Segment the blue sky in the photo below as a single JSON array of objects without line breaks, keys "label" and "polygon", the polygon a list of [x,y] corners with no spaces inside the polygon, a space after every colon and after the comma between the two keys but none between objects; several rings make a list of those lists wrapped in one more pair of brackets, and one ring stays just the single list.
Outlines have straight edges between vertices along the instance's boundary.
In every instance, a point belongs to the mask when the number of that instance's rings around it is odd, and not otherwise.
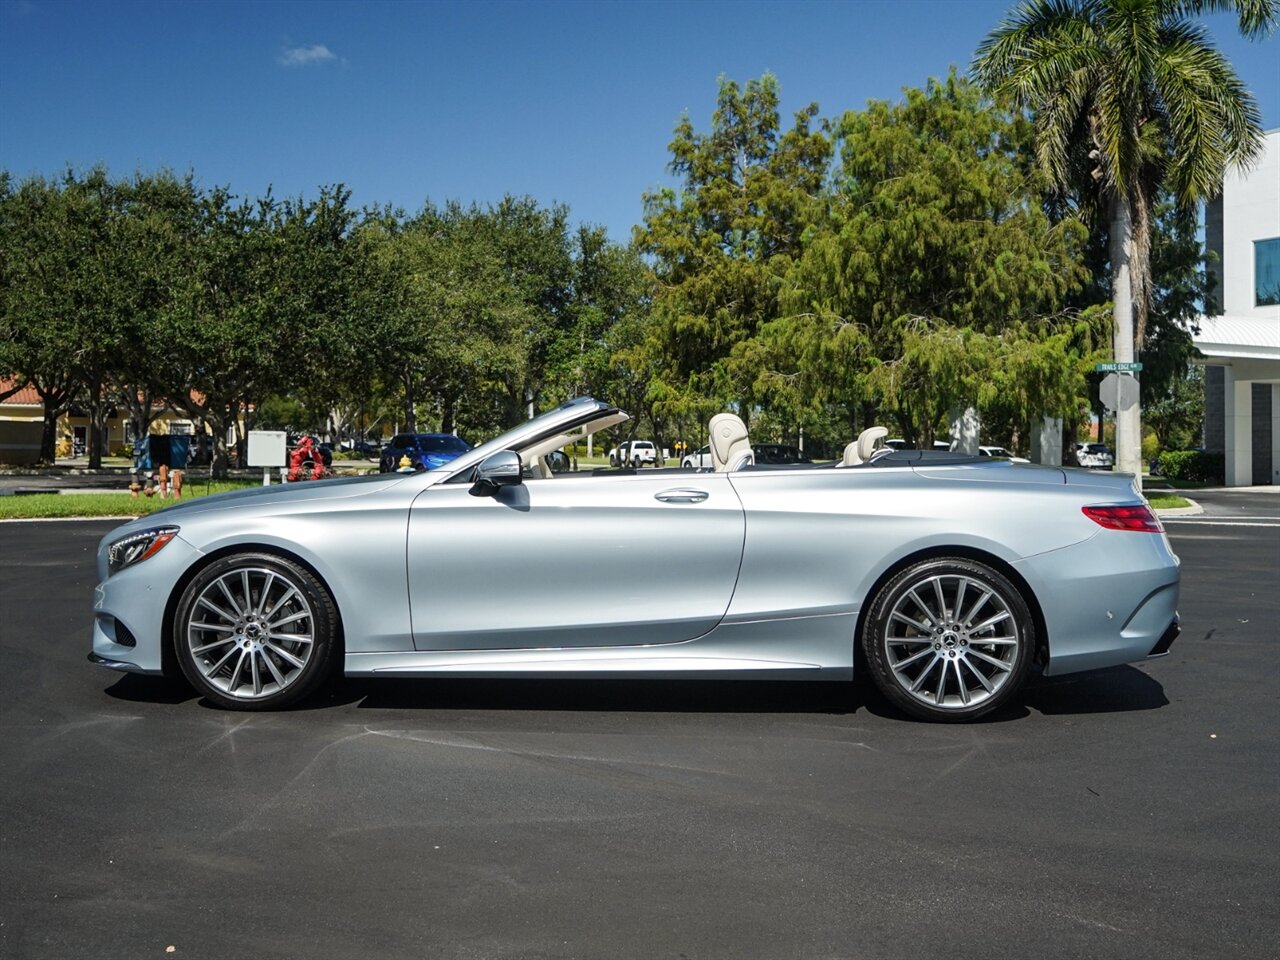
[{"label": "blue sky", "polygon": [[[682,110],[707,129],[719,74],[744,81],[770,70],[778,76],[788,113],[815,99],[829,117],[945,73],[950,63],[966,67],[977,44],[1012,4],[1003,0],[903,0],[899,2],[545,2],[515,3],[71,2],[67,0],[0,0],[0,165],[18,177],[104,163],[116,176],[165,167],[194,172],[203,185],[228,184],[238,194],[314,194],[319,184],[345,182],[357,204],[392,203],[416,211],[425,199],[492,202],[507,192],[569,204],[574,220],[602,224],[621,241],[642,215],[641,193],[669,182],[666,146]],[[1280,39],[1249,43],[1234,35],[1232,19],[1210,19],[1215,36],[1261,104],[1267,128],[1280,127]]]}]

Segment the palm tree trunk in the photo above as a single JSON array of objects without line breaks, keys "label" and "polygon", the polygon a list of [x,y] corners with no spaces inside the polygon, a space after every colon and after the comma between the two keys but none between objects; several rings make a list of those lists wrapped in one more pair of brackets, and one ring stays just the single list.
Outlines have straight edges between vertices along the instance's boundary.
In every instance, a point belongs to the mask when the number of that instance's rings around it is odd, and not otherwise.
[{"label": "palm tree trunk", "polygon": [[[1132,275],[1133,229],[1131,203],[1127,195],[1120,193],[1111,198],[1110,237],[1114,328],[1113,347],[1115,362],[1130,363],[1134,361],[1134,314],[1132,292]],[[1131,404],[1127,406],[1122,402],[1116,413],[1116,470],[1133,474],[1141,482],[1141,413],[1135,389]],[[1119,374],[1124,377],[1133,375]]]}]

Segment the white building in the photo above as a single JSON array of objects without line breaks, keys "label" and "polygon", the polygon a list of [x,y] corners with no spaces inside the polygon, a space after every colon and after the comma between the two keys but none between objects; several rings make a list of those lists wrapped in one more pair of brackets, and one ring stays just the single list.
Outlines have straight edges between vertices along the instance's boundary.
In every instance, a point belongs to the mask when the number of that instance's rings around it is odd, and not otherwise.
[{"label": "white building", "polygon": [[1266,133],[1264,152],[1258,163],[1247,171],[1231,171],[1225,179],[1221,195],[1205,207],[1206,246],[1219,257],[1211,269],[1217,274],[1220,315],[1200,318],[1200,333],[1193,338],[1206,363],[1205,447],[1225,454],[1225,482],[1230,486],[1280,483],[1280,129]]}]

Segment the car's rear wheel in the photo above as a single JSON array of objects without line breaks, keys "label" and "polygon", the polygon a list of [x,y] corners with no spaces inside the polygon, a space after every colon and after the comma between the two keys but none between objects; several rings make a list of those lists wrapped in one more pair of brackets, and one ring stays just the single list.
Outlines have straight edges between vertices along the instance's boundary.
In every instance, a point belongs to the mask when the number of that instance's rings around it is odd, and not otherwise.
[{"label": "car's rear wheel", "polygon": [[862,640],[867,663],[874,681],[887,698],[909,714],[925,720],[948,722],[971,720],[1000,707],[1016,694],[1029,671],[1035,644],[1035,626],[1024,597],[1010,580],[989,565],[962,558],[941,558],[916,563],[897,574],[878,592],[869,609]]},{"label": "car's rear wheel", "polygon": [[267,710],[285,706],[308,695],[327,677],[335,645],[338,617],[331,596],[314,575],[296,563],[269,554],[245,553],[222,558],[200,571],[188,585],[178,604],[173,632],[177,658],[186,677],[201,694],[223,708],[239,710]]}]

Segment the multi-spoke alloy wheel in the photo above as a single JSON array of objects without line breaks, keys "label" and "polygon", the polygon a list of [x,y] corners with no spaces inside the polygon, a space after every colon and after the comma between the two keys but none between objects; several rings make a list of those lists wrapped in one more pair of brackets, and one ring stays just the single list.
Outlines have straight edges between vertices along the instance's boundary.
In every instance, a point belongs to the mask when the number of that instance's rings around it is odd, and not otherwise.
[{"label": "multi-spoke alloy wheel", "polygon": [[307,570],[275,556],[247,554],[221,559],[199,573],[186,589],[179,606],[174,635],[179,661],[188,679],[211,700],[234,709],[262,709],[281,706],[305,695],[325,676],[336,616],[329,594]]},{"label": "multi-spoke alloy wheel", "polygon": [[957,557],[921,562],[899,573],[877,595],[870,609],[863,640],[865,653],[878,687],[894,702],[912,715],[931,720],[968,720],[994,709],[1015,693],[1025,678],[1035,640],[1032,620],[1022,595],[1007,578],[984,564]]}]

